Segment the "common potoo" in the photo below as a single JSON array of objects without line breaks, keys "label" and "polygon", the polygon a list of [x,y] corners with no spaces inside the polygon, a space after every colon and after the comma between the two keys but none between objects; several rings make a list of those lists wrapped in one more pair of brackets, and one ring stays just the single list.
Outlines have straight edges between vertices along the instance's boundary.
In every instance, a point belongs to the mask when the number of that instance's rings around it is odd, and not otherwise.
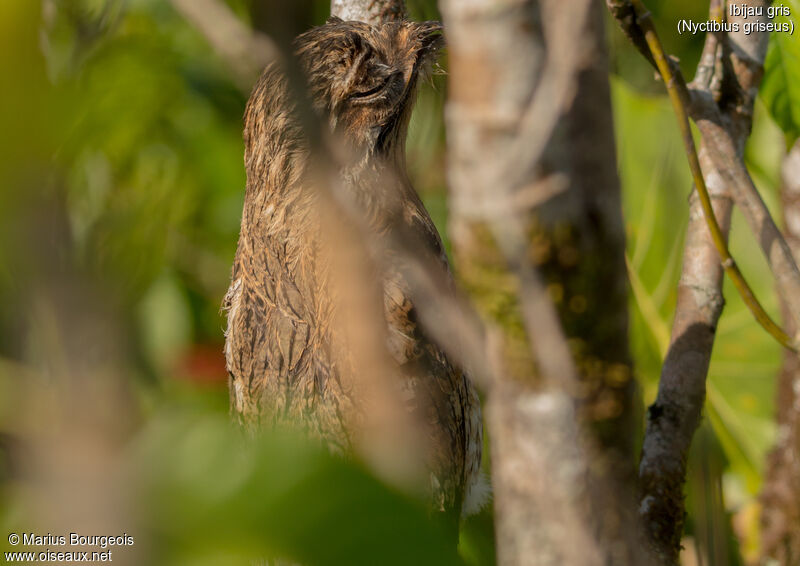
[{"label": "common potoo", "polygon": [[[276,64],[265,69],[246,106],[244,131],[247,183],[240,238],[225,306],[228,312],[226,352],[232,411],[248,428],[274,424],[284,419],[298,420],[335,450],[350,451],[349,416],[360,409],[347,364],[343,363],[338,336],[342,313],[329,284],[329,260],[323,250],[336,237],[320,228],[319,189],[311,180],[311,149],[284,71]],[[331,136],[347,146],[351,157],[339,172],[339,186],[351,200],[368,238],[378,240],[391,231],[412,236],[436,261],[447,262],[439,235],[406,174],[404,143],[420,77],[430,68],[442,40],[440,24],[403,21],[376,26],[332,18],[326,24],[300,35],[295,42],[295,53],[304,73],[311,105]],[[375,267],[384,304],[375,305],[386,325],[385,350],[397,370],[397,396],[423,426],[431,447],[424,456],[436,508],[457,513],[479,498],[482,428],[479,401],[466,373],[451,361],[417,322],[417,311],[397,255],[388,250]]]}]

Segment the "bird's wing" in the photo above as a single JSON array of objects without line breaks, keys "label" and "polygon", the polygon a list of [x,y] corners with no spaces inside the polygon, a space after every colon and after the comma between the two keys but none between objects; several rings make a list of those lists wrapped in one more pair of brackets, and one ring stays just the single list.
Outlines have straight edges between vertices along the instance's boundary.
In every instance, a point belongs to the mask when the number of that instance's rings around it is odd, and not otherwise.
[{"label": "bird's wing", "polygon": [[335,380],[328,379],[336,373],[326,345],[325,309],[329,308],[321,291],[315,266],[314,247],[291,230],[296,224],[286,223],[287,231],[271,233],[259,230],[249,231],[243,230],[234,266],[232,282],[226,301],[228,313],[228,327],[226,335],[226,358],[231,381],[231,409],[249,426],[255,427],[265,420],[275,422],[289,421],[299,423],[330,442],[338,445],[344,436],[336,404],[338,396],[329,394],[329,389],[336,386]]},{"label": "bird's wing", "polygon": [[[480,404],[474,386],[461,368],[452,362],[441,348],[420,325],[408,282],[402,274],[402,254],[389,254],[385,270],[384,289],[385,314],[389,332],[389,349],[408,379],[404,398],[410,410],[420,413],[429,426],[431,437],[431,453],[429,458],[434,475],[434,494],[443,509],[459,509],[466,493],[479,483],[482,445],[482,426]],[[428,254],[432,259],[440,261],[443,268],[449,273],[448,261],[439,235],[428,213],[415,195],[406,202],[398,237],[411,240],[417,254]]]}]

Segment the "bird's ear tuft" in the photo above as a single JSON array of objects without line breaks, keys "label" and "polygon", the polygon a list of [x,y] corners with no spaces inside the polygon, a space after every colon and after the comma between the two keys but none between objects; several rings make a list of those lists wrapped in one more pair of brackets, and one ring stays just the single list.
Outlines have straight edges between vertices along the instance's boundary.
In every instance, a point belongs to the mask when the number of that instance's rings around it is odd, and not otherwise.
[{"label": "bird's ear tuft", "polygon": [[419,44],[421,50],[432,54],[436,51],[444,46],[443,26],[440,22],[432,21],[427,21],[423,22],[409,22],[416,34]]},{"label": "bird's ear tuft", "polygon": [[329,24],[339,24],[344,22],[345,21],[336,16],[333,16],[329,17],[326,23]]}]

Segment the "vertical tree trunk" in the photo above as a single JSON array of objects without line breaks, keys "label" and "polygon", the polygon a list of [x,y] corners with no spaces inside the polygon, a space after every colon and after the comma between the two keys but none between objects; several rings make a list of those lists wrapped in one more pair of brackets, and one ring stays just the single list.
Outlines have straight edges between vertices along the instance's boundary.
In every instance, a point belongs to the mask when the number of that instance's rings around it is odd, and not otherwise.
[{"label": "vertical tree trunk", "polygon": [[405,18],[406,14],[405,4],[403,0],[331,0],[331,15],[338,17],[344,20],[359,20],[374,24],[386,21]]},{"label": "vertical tree trunk", "polygon": [[442,5],[450,56],[450,96],[447,109],[451,198],[450,232],[458,274],[489,323],[503,329],[492,341],[497,381],[488,393],[487,419],[491,438],[499,563],[503,565],[647,564],[639,549],[633,517],[635,408],[627,335],[627,298],[623,232],[601,8],[586,0],[509,2],[443,0]]},{"label": "vertical tree trunk", "polygon": [[[762,497],[763,506],[762,525],[763,559],[774,559],[781,566],[800,565],[800,355],[786,352],[778,383],[777,408],[778,437],[776,445],[768,460],[765,485]],[[785,160],[783,170],[783,185],[781,195],[786,237],[796,258],[800,259],[800,141],[798,141]],[[789,326],[790,334],[797,331],[790,323],[791,318],[786,312],[784,318]]]}]

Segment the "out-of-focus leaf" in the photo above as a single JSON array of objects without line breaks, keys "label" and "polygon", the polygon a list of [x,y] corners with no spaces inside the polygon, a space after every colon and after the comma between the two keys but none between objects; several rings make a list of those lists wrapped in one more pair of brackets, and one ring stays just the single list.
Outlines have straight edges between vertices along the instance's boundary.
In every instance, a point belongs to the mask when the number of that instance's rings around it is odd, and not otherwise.
[{"label": "out-of-focus leaf", "polygon": [[494,538],[494,523],[493,519],[494,513],[492,505],[477,515],[469,517],[463,522],[460,533],[459,551],[463,559],[471,566],[494,566],[496,562],[496,544]]},{"label": "out-of-focus leaf", "polygon": [[145,523],[150,531],[148,539],[156,542],[157,563],[192,564],[209,552],[230,557],[224,562],[248,564],[248,559],[286,557],[306,565],[453,565],[464,564],[422,501],[416,501],[381,483],[359,465],[338,458],[298,437],[273,434],[247,441],[223,418],[173,416],[154,420],[143,434],[136,455],[151,503]]},{"label": "out-of-focus leaf", "polygon": [[670,336],[669,327],[659,313],[658,306],[650,295],[640,279],[638,273],[630,261],[626,256],[626,264],[632,291],[639,309],[656,341],[662,358],[666,357],[667,349],[669,345]]},{"label": "out-of-focus leaf", "polygon": [[741,475],[746,481],[748,490],[755,493],[760,488],[762,463],[764,459],[765,449],[773,435],[769,423],[751,416],[738,414],[729,404],[716,388],[713,382],[709,381],[707,392],[707,406],[711,423],[735,472]]},{"label": "out-of-focus leaf", "polygon": [[155,282],[147,292],[139,307],[141,341],[143,348],[153,364],[162,371],[169,371],[175,361],[175,356],[189,344],[192,337],[190,308],[182,288],[180,287],[173,274],[165,273]]}]

